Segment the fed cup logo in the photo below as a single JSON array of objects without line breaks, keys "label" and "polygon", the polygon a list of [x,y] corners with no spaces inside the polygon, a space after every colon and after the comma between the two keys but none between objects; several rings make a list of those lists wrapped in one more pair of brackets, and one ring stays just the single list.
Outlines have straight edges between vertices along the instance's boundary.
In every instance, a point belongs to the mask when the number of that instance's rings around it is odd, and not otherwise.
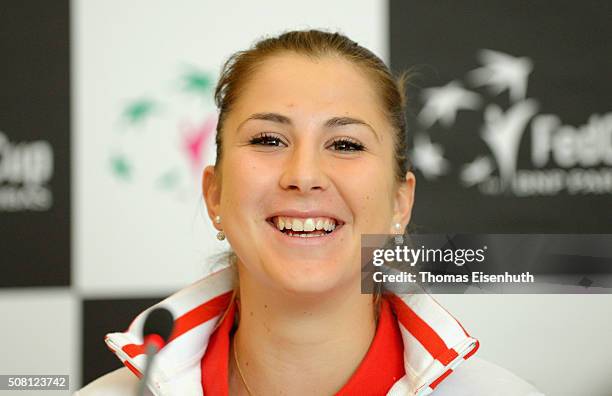
[{"label": "fed cup logo", "polygon": [[54,153],[50,142],[45,140],[27,141],[11,141],[6,133],[0,130],[0,212],[42,212],[51,210],[53,206],[53,192],[50,185],[54,175]]},{"label": "fed cup logo", "polygon": [[123,184],[135,184],[142,188],[146,188],[172,195],[180,200],[187,200],[191,195],[190,191],[198,186],[201,170],[206,161],[206,150],[213,144],[217,123],[217,113],[212,102],[212,91],[217,80],[211,73],[194,66],[187,66],[178,74],[162,81],[155,94],[139,95],[121,104],[112,144],[109,152],[107,169],[115,180]]},{"label": "fed cup logo", "polygon": [[[564,125],[560,116],[553,114],[541,114],[538,100],[528,97],[528,79],[534,68],[532,60],[526,57],[517,57],[501,52],[483,49],[478,52],[477,57],[482,66],[467,73],[463,81],[454,80],[443,86],[424,89],[421,96],[423,105],[417,116],[418,131],[415,136],[412,154],[413,163],[426,179],[434,180],[457,169],[458,182],[465,188],[477,188],[479,192],[486,195],[542,196],[561,194],[612,194],[612,111],[602,115],[593,114],[580,126]],[[425,131],[437,124],[447,133],[453,133],[457,119],[467,112],[481,112],[482,122],[475,132],[489,150],[463,163],[453,163],[444,155],[445,147],[439,143],[432,141],[432,136]],[[525,139],[530,139],[529,167],[518,167],[519,150]],[[493,98],[507,92],[510,105],[505,109],[491,102]],[[471,89],[484,88],[485,96]]]}]

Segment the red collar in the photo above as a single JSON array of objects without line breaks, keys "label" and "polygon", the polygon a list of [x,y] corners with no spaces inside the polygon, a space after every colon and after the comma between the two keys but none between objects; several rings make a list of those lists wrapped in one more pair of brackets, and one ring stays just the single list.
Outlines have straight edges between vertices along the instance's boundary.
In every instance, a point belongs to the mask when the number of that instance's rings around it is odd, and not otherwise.
[{"label": "red collar", "polygon": [[[393,385],[397,381],[405,374],[403,355],[404,346],[397,320],[388,301],[383,298],[381,306],[378,324],[375,336],[366,355],[355,372],[349,380],[335,396],[345,396],[358,394],[366,396],[386,394]],[[232,304],[221,324],[211,336],[205,353],[201,361],[202,383],[205,395],[228,396],[228,372],[230,341],[230,333],[234,324],[236,305]]]}]

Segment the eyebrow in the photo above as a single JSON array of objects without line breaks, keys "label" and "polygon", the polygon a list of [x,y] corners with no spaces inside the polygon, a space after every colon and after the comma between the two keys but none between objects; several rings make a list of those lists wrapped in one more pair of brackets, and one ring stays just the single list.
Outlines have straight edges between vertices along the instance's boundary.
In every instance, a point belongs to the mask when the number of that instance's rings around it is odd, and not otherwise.
[{"label": "eyebrow", "polygon": [[[376,139],[380,141],[380,137],[373,127],[364,121],[363,120],[351,117],[332,117],[325,122],[324,126],[327,128],[331,128],[340,127],[348,125],[361,125],[365,126],[375,135]],[[293,125],[291,119],[279,113],[274,113],[266,112],[264,113],[255,113],[251,115],[239,125],[238,130],[249,120],[260,120],[273,122],[285,125]]]}]

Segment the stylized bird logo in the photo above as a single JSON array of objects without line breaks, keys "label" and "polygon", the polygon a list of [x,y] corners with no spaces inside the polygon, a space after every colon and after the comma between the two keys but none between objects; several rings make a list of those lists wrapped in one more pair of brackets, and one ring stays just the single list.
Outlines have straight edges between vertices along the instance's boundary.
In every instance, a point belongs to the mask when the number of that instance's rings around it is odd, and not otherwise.
[{"label": "stylized bird logo", "polygon": [[128,160],[125,156],[120,154],[115,155],[111,156],[110,161],[111,168],[116,177],[125,180],[130,179],[132,171],[132,166]]},{"label": "stylized bird logo", "polygon": [[415,167],[417,167],[427,179],[434,179],[441,175],[445,174],[449,168],[449,163],[443,156],[443,150],[442,146],[431,142],[428,135],[424,134],[418,134],[414,140],[414,147],[412,151],[412,161]]},{"label": "stylized bird logo", "polygon": [[198,70],[194,69],[187,72],[182,76],[183,84],[182,89],[185,91],[195,93],[207,97],[212,89],[214,84],[214,80],[208,73]]},{"label": "stylized bird logo", "polygon": [[214,132],[217,124],[217,114],[211,114],[199,125],[195,127],[188,126],[183,128],[183,148],[194,171],[199,172],[203,157],[203,149],[205,143]]},{"label": "stylized bird logo", "polygon": [[492,173],[494,169],[494,165],[491,160],[488,156],[480,156],[473,161],[463,166],[460,174],[460,178],[464,186],[470,187],[483,181]]},{"label": "stylized bird logo", "polygon": [[147,99],[141,99],[131,102],[124,110],[122,116],[123,119],[130,124],[136,124],[141,122],[151,115],[157,107],[156,103],[154,101]]},{"label": "stylized bird logo", "polygon": [[457,81],[452,81],[444,86],[424,89],[422,95],[425,103],[421,111],[417,117],[424,128],[429,128],[438,121],[447,128],[455,122],[456,115],[458,111],[463,109],[470,110],[474,110],[478,109],[481,103],[480,95],[466,89]]},{"label": "stylized bird logo", "polygon": [[514,105],[504,113],[499,106],[492,104],[486,107],[484,114],[485,123],[482,127],[481,132],[481,136],[488,146],[496,160],[500,175],[502,188],[506,189],[514,177],[516,171],[516,167],[519,145],[526,126],[531,117],[537,113],[538,105],[536,101],[532,99],[528,99],[519,102]]},{"label": "stylized bird logo", "polygon": [[475,86],[487,86],[493,95],[497,95],[507,89],[512,103],[526,98],[528,77],[533,69],[533,63],[528,57],[517,57],[501,52],[485,49],[479,51],[477,55],[483,66],[468,73],[467,79]]}]

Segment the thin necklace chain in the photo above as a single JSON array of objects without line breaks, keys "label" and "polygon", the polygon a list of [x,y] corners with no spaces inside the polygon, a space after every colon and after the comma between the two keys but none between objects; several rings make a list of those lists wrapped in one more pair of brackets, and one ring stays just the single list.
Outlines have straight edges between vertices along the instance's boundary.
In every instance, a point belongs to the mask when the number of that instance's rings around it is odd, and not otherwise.
[{"label": "thin necklace chain", "polygon": [[237,338],[235,333],[233,340],[233,344],[234,354],[233,354],[237,369],[242,382],[246,389],[249,396],[253,396],[253,394],[250,389],[241,370],[237,354],[236,341]]},{"label": "thin necklace chain", "polygon": [[[232,341],[233,345],[233,349],[234,351],[233,355],[240,378],[249,396],[253,396],[253,392],[250,389],[246,381],[241,369],[238,358],[237,354],[236,341],[237,337],[235,333]],[[378,326],[378,321],[379,317],[378,312],[376,312],[375,317],[376,329]]]}]

